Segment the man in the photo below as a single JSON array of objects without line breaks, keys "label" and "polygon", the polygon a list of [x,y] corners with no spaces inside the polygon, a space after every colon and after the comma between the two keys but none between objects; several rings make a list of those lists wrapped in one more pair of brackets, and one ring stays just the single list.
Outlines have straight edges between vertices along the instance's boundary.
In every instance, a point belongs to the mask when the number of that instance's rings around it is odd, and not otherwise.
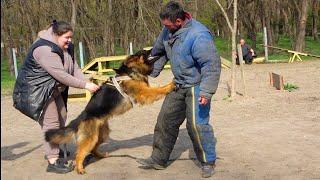
[{"label": "man", "polygon": [[212,127],[209,123],[210,117],[209,117],[211,97],[215,93],[218,86],[221,70],[221,61],[213,41],[213,37],[209,30],[203,25],[197,21],[191,18],[191,15],[183,10],[179,3],[171,1],[162,9],[160,15],[161,23],[165,26],[154,44],[151,55],[154,56],[164,56],[160,60],[156,61],[153,71],[150,76],[157,77],[169,58],[176,85],[176,89],[167,95],[164,101],[160,112],[157,119],[157,123],[154,132],[153,151],[151,156],[147,159],[138,159],[137,162],[145,166],[145,168],[164,169],[166,166],[178,135],[180,126],[186,117],[187,121],[187,127],[188,133],[193,143],[194,150],[198,159],[202,165],[202,177],[211,177],[214,171],[216,157],[215,146],[216,143]]},{"label": "man", "polygon": [[[253,49],[247,44],[246,44],[244,39],[240,39],[240,44],[242,48],[242,51],[243,59],[245,62],[245,64],[252,64],[253,58],[253,57],[257,57],[256,56]],[[237,57],[237,63],[239,66],[239,60]]]}]

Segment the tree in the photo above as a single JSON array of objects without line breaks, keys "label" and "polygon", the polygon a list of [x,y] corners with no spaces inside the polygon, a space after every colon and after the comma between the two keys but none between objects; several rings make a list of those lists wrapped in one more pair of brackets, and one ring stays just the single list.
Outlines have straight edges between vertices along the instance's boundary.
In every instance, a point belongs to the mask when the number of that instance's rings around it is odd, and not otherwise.
[{"label": "tree", "polygon": [[313,0],[312,5],[312,35],[314,39],[314,40],[318,40],[319,39],[318,36],[318,21],[319,13],[318,15],[319,11],[319,0]]},{"label": "tree", "polygon": [[299,52],[303,52],[305,45],[305,40],[306,28],[307,12],[308,0],[302,0],[301,3],[301,9],[299,11],[299,15],[300,17],[297,30],[297,34],[296,36],[294,49]]},{"label": "tree", "polygon": [[231,25],[230,20],[226,12],[219,1],[220,0],[216,0],[216,2],[219,6],[224,15],[230,30],[232,34],[232,50],[231,55],[232,59],[232,63],[231,72],[232,70],[231,77],[231,90],[230,95],[231,99],[234,98],[236,94],[235,90],[236,82],[235,84],[236,62],[236,41],[237,23],[237,0],[233,0],[233,26]]},{"label": "tree", "polygon": [[75,31],[76,24],[76,20],[77,8],[76,0],[70,0],[72,5],[72,9],[71,24],[72,28],[73,26],[73,31]]}]

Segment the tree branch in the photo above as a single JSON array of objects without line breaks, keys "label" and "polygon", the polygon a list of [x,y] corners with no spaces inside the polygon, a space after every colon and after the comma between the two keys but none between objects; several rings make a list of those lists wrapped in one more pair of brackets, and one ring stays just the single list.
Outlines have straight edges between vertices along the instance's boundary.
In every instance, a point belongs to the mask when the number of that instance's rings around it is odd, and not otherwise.
[{"label": "tree branch", "polygon": [[232,33],[233,29],[227,14],[226,13],[224,9],[219,1],[220,0],[215,0],[219,6],[221,10],[222,11],[225,18],[227,22],[229,29],[230,27],[230,29]]}]

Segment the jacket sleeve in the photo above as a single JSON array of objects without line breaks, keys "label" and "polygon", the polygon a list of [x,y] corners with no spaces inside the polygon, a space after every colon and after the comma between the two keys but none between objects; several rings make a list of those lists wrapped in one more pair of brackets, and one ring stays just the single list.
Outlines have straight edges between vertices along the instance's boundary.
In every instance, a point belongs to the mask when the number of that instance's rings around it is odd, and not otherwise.
[{"label": "jacket sleeve", "polygon": [[206,98],[210,99],[217,89],[220,77],[221,69],[221,61],[213,41],[213,39],[212,35],[208,32],[202,32],[197,35],[196,36],[191,51],[192,51],[192,55],[197,64],[199,65],[201,74],[200,91],[200,96],[206,97]]},{"label": "jacket sleeve", "polygon": [[156,41],[153,47],[151,52],[151,56],[161,56],[161,58],[155,62],[153,66],[153,70],[150,75],[152,77],[157,77],[163,69],[168,60],[166,54],[165,48],[163,42],[164,37],[166,33],[166,29],[164,27],[162,31]]},{"label": "jacket sleeve", "polygon": [[153,69],[149,76],[153,77],[157,77],[163,69],[166,64],[168,60],[166,56],[165,55],[163,56],[158,60],[154,63]]},{"label": "jacket sleeve", "polygon": [[85,88],[86,81],[82,80],[75,77],[66,72],[64,68],[60,57],[58,54],[51,52],[51,48],[47,46],[40,46],[34,50],[33,55],[35,59],[41,66],[43,68],[54,78],[61,83],[67,86],[69,86],[77,88]]}]

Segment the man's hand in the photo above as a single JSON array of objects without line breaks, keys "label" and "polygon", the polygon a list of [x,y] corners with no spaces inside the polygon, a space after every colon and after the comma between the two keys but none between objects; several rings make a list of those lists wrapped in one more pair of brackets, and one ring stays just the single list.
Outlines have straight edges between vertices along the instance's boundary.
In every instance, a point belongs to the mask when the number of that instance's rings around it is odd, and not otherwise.
[{"label": "man's hand", "polygon": [[198,100],[200,105],[204,105],[208,104],[209,100],[207,98],[203,97],[199,97],[199,99]]},{"label": "man's hand", "polygon": [[252,54],[253,55],[254,55],[254,51],[255,50],[251,49],[250,50]]}]

